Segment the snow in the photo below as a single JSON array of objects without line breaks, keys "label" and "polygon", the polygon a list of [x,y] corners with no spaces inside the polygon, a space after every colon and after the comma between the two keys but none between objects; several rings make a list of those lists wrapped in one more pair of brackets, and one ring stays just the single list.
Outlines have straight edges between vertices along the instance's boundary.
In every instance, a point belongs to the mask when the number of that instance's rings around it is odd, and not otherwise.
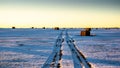
[{"label": "snow", "polygon": [[73,35],[73,37],[76,41],[76,45],[78,45],[80,51],[82,51],[82,53],[86,56],[88,61],[92,63],[90,64],[93,64],[95,68],[119,68],[120,66],[120,60],[119,62],[120,58],[120,43],[119,45],[120,41],[120,30],[118,29],[112,29],[108,30],[102,29],[98,29],[100,30],[93,30],[92,33],[96,34],[96,36],[84,37],[79,36],[75,35],[77,34]]},{"label": "snow", "polygon": [[[54,46],[56,40],[61,31],[62,30],[44,29],[39,29],[41,28],[35,29],[27,29],[29,28],[23,29],[15,29],[4,28],[0,29],[0,68],[41,68],[42,64],[43,65],[50,55],[52,53]],[[83,54],[86,58],[89,63],[95,68],[120,68],[120,29],[92,29],[91,33],[97,36],[83,36],[85,37],[78,35],[80,34],[80,30],[83,30],[81,29],[68,29],[68,34],[76,41],[74,42],[77,47]],[[65,40],[63,43],[62,49],[63,51],[62,61],[61,59],[62,68],[74,68],[74,65],[71,52]],[[62,35],[65,36],[65,35],[66,34]]]},{"label": "snow", "polygon": [[63,40],[62,36],[63,34],[62,31],[56,40],[53,50],[51,54],[48,58],[47,61],[43,64],[42,68],[52,68],[56,67],[56,68],[61,65],[60,64],[61,59],[60,61],[61,57],[60,55],[62,55],[61,50]]},{"label": "snow", "polygon": [[74,68],[72,57],[71,55],[72,55],[70,50],[69,47],[68,47],[66,42],[64,42],[63,45],[62,49],[63,49],[62,64],[64,66],[61,68]]}]

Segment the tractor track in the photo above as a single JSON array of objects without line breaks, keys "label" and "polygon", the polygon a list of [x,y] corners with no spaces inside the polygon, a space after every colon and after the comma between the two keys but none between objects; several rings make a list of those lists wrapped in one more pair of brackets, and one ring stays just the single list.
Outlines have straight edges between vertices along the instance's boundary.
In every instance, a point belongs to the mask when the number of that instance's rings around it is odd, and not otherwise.
[{"label": "tractor track", "polygon": [[92,68],[90,64],[91,63],[88,63],[84,55],[79,51],[74,43],[74,40],[70,37],[69,36],[66,30],[66,41],[71,51],[74,65],[74,68]]},{"label": "tractor track", "polygon": [[[57,38],[52,52],[46,61],[43,65],[42,68],[61,68],[62,66],[61,61],[62,57],[63,53],[62,55],[62,49],[61,49],[63,41],[64,43],[63,35],[63,31],[59,34],[58,38]],[[85,57],[82,53],[82,52],[79,51],[77,47],[74,43],[75,42],[68,34],[67,29],[65,32],[66,42],[68,45],[70,49],[73,61],[74,65],[74,68],[92,68],[91,64],[87,61]]]},{"label": "tractor track", "polygon": [[46,62],[43,64],[42,68],[60,68],[61,67],[61,63],[60,63],[62,55],[62,49],[61,51],[62,44],[63,40],[64,41],[62,37],[63,33],[63,31],[62,31],[56,40],[54,47],[54,48],[51,54],[48,58]]}]

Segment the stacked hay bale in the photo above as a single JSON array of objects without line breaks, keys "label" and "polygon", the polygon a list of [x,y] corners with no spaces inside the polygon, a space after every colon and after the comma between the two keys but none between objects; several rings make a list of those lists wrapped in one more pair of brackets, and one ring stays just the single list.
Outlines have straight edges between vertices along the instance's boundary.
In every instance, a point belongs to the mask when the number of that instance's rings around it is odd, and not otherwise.
[{"label": "stacked hay bale", "polygon": [[44,29],[45,29],[45,27],[41,28]]},{"label": "stacked hay bale", "polygon": [[12,28],[13,29],[15,29],[14,25]]},{"label": "stacked hay bale", "polygon": [[59,27],[55,27],[54,30],[59,30]]},{"label": "stacked hay bale", "polygon": [[80,35],[83,36],[90,36],[91,34],[90,35],[91,28],[85,28],[85,29],[81,31]]},{"label": "stacked hay bale", "polygon": [[31,29],[34,29],[34,27],[31,27]]}]

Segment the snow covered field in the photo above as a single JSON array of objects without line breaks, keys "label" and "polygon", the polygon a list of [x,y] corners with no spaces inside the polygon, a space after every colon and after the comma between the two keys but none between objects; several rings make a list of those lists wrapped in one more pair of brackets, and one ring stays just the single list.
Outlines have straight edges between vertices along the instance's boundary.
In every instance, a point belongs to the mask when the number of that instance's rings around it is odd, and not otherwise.
[{"label": "snow covered field", "polygon": [[[6,29],[8,28],[4,29],[1,28],[0,31],[0,68],[41,68],[42,66],[46,61],[52,52],[55,44],[55,42],[62,29],[61,30],[45,29]],[[86,58],[89,63],[95,68],[120,68],[120,29],[107,29],[109,30],[103,29],[92,29],[91,33],[97,35],[95,36],[79,36],[80,32],[81,29],[68,29],[68,33],[70,37],[71,37],[75,40],[75,44],[77,47],[83,54]],[[61,63],[62,63],[62,68],[74,68],[73,60],[72,57],[70,49],[66,42],[64,41],[63,44],[62,48],[63,52]],[[66,40],[65,37],[65,32],[63,32],[63,36],[64,40]]]}]

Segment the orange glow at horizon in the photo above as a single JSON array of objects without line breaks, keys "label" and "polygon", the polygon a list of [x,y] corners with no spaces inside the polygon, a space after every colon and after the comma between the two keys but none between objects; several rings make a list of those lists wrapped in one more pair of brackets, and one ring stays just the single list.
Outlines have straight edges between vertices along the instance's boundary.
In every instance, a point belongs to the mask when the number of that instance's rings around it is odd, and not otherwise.
[{"label": "orange glow at horizon", "polygon": [[93,10],[95,11],[87,9],[80,8],[82,9],[70,9],[60,8],[62,9],[55,8],[49,9],[51,8],[45,8],[39,7],[41,8],[37,8],[31,7],[33,8],[24,7],[26,8],[21,7],[17,8],[2,7],[2,9],[0,9],[0,28],[6,28],[14,26],[20,28],[34,27],[56,27],[54,26],[63,27],[77,27],[75,28],[84,27],[120,27],[120,13],[116,12],[113,13],[113,11],[109,12],[105,11]]}]

